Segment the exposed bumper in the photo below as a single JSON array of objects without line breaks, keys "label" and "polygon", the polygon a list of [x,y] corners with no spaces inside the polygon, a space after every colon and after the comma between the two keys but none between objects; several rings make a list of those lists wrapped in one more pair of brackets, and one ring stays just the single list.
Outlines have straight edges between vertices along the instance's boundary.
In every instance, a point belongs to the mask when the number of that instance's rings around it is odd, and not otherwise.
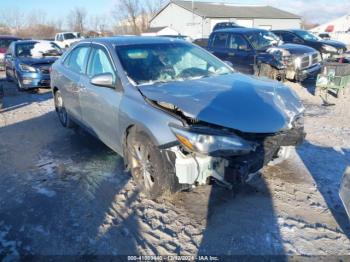
[{"label": "exposed bumper", "polygon": [[50,87],[50,76],[49,74],[33,73],[18,73],[18,77],[21,84],[22,89],[32,89],[44,87]]},{"label": "exposed bumper", "polygon": [[190,154],[184,155],[176,146],[170,150],[176,154],[175,171],[180,183],[183,184],[205,184],[209,177],[213,177],[226,183],[235,184],[246,181],[250,174],[256,173],[277,156],[281,147],[290,146],[296,146],[302,143],[305,137],[304,129],[302,124],[301,124],[289,130],[272,135],[240,134],[240,136],[247,140],[259,144],[255,151],[247,155],[237,156],[227,156],[217,157],[203,156],[195,154]]},{"label": "exposed bumper", "polygon": [[298,81],[303,81],[309,78],[315,77],[320,73],[322,68],[320,63],[310,67],[302,70],[297,70],[296,73],[295,79]]},{"label": "exposed bumper", "polygon": [[253,139],[253,141],[258,141],[259,145],[255,151],[247,155],[237,157],[233,157],[229,158],[229,165],[225,171],[225,180],[231,183],[240,182],[245,181],[249,174],[255,173],[261,169],[276,157],[281,147],[290,146],[296,146],[301,144],[304,140],[306,135],[304,131],[303,125],[298,127],[294,127],[293,129],[269,136]]}]

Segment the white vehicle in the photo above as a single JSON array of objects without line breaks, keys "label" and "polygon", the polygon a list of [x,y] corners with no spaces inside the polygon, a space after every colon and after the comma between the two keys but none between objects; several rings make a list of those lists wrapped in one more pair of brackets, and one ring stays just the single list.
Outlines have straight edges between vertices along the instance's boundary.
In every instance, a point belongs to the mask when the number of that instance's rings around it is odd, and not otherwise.
[{"label": "white vehicle", "polygon": [[64,32],[56,34],[55,39],[55,43],[61,47],[62,48],[68,48],[74,43],[83,39],[83,38],[79,32]]}]

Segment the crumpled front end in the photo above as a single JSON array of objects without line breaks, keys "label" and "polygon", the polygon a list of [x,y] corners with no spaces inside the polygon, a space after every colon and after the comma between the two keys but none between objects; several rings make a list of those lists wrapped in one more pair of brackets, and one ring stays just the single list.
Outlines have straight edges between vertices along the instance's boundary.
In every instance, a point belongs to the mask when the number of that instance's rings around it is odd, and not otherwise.
[{"label": "crumpled front end", "polygon": [[[231,134],[237,136],[248,144],[253,145],[249,152],[241,152],[226,150],[203,154],[199,152],[192,152],[185,143],[166,149],[176,155],[174,167],[180,184],[197,185],[208,184],[210,177],[230,187],[235,184],[243,183],[248,179],[250,175],[256,173],[271,161],[278,157],[278,154],[281,148],[300,145],[303,141],[305,137],[303,122],[303,118],[301,117],[292,122],[292,128],[275,134],[262,134],[246,133],[236,132]],[[213,127],[204,127],[208,129]]]}]

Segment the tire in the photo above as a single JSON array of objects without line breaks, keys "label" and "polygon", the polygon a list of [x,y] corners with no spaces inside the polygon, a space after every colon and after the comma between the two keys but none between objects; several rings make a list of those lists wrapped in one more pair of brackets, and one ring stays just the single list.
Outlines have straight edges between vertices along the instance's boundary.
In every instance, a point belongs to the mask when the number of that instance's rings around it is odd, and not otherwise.
[{"label": "tire", "polygon": [[24,91],[21,83],[18,77],[17,72],[15,75],[15,81],[18,91],[22,92],[23,91]]},{"label": "tire", "polygon": [[62,126],[68,128],[72,128],[76,126],[70,117],[64,106],[63,98],[60,91],[58,89],[54,94],[54,98],[55,108]]},{"label": "tire", "polygon": [[281,147],[277,153],[275,158],[267,164],[270,166],[274,166],[279,164],[283,162],[289,158],[291,154],[293,146],[286,146],[285,147]]},{"label": "tire", "polygon": [[133,178],[142,191],[151,199],[156,199],[167,192],[172,193],[179,191],[181,187],[176,176],[174,167],[175,155],[172,161],[165,153],[160,151],[145,132],[137,130],[137,128],[132,128],[129,133],[126,144],[126,151],[127,162]]},{"label": "tire", "polygon": [[256,75],[260,77],[267,77],[271,79],[281,81],[283,82],[285,79],[285,75],[278,70],[267,64],[263,63],[259,65],[258,68]]},{"label": "tire", "polygon": [[8,73],[8,70],[5,68],[6,81],[8,82],[12,82],[13,80]]}]

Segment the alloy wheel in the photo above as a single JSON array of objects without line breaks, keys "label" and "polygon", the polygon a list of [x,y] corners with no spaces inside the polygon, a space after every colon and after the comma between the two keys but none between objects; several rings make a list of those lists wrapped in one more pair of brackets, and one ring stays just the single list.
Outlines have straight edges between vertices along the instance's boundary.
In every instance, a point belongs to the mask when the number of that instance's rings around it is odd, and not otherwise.
[{"label": "alloy wheel", "polygon": [[155,182],[154,175],[153,177],[154,169],[151,161],[151,157],[150,152],[146,146],[144,145],[133,145],[131,154],[132,158],[132,167],[134,172],[133,173],[136,179],[144,186],[147,191],[151,190]]}]

